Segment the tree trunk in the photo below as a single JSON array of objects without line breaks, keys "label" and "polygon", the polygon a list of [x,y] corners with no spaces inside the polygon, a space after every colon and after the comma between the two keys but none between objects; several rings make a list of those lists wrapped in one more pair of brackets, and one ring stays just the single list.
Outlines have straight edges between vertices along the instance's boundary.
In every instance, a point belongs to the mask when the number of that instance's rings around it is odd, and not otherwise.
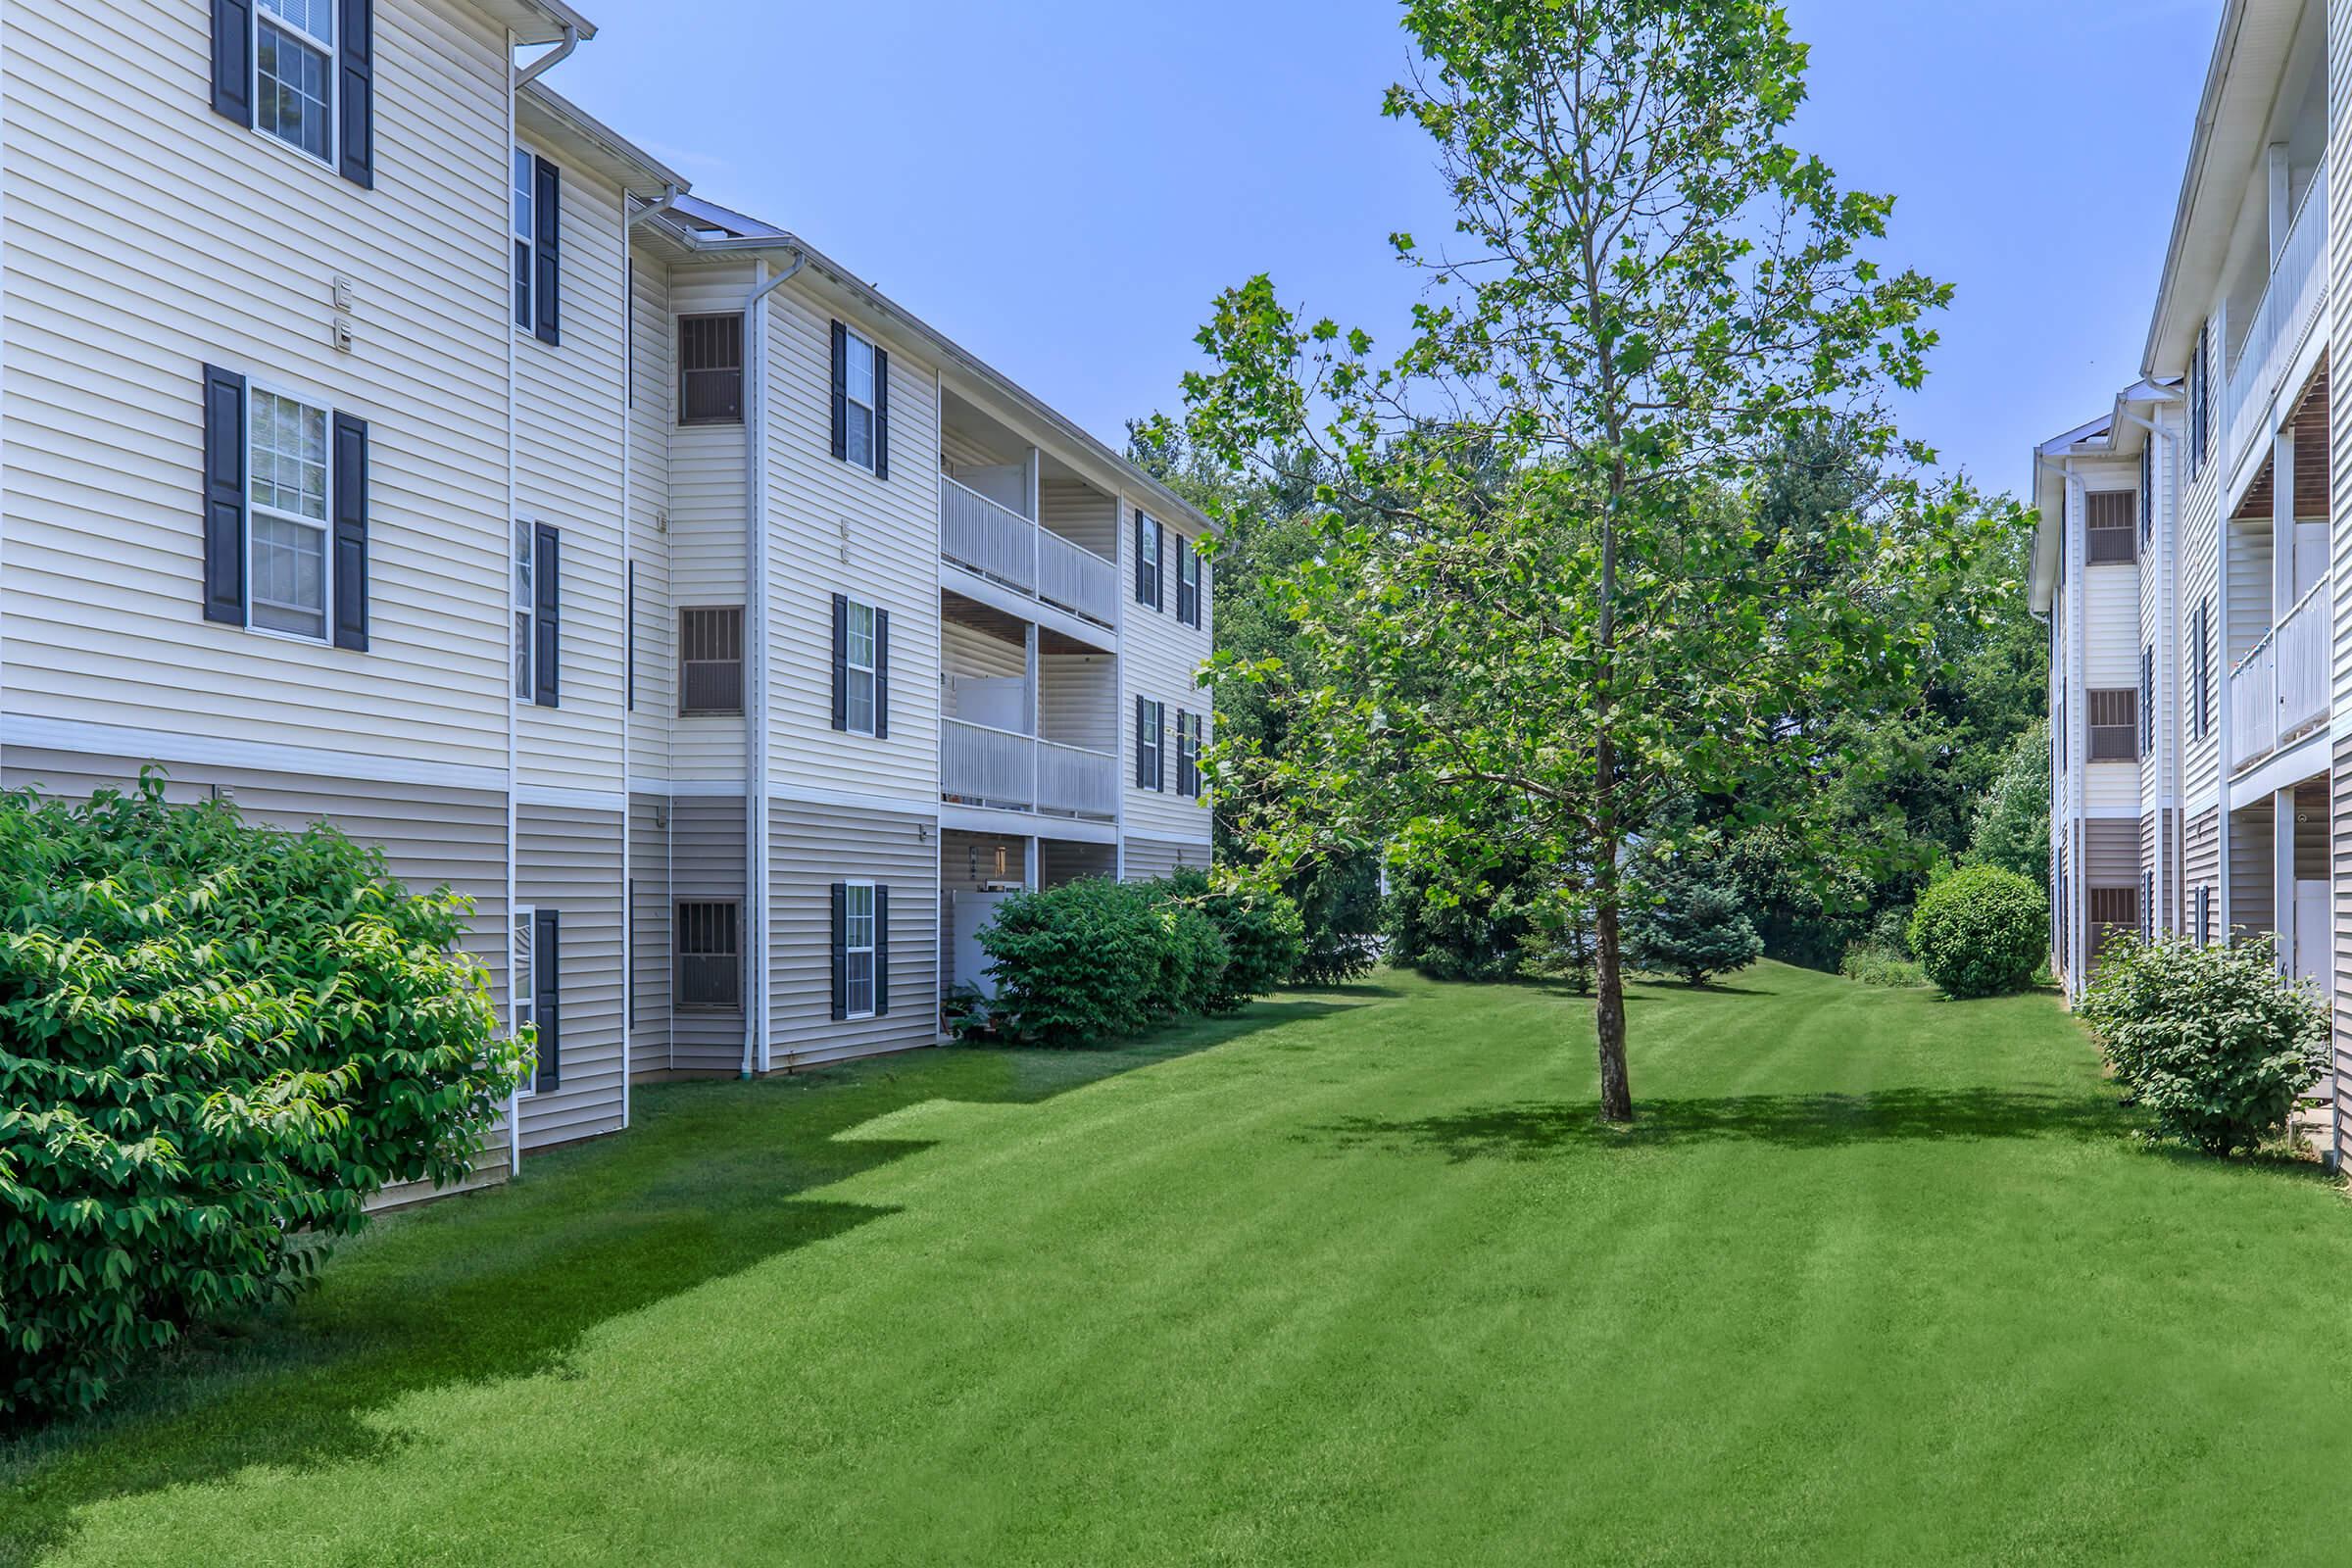
[{"label": "tree trunk", "polygon": [[1614,846],[1610,847],[1611,866],[1602,876],[1612,885],[1602,899],[1596,914],[1595,969],[1597,998],[1596,1020],[1601,1117],[1609,1123],[1630,1124],[1635,1118],[1627,1059],[1627,1024],[1620,949],[1620,921],[1614,890]]}]

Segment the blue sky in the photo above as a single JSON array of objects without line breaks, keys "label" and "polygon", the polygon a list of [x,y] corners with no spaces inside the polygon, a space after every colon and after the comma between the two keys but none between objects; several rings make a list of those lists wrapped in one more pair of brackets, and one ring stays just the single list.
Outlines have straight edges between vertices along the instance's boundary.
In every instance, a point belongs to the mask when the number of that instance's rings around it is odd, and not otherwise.
[{"label": "blue sky", "polygon": [[[941,0],[869,0],[850,8],[720,0],[690,9],[651,0],[583,0],[603,30],[549,82],[673,164],[708,197],[792,228],[1114,444],[1126,416],[1176,405],[1178,376],[1199,362],[1192,338],[1219,287],[1271,270],[1287,297],[1394,341],[1414,288],[1385,251],[1390,230],[1439,235],[1448,219],[1421,134],[1378,116],[1380,95],[1406,58],[1394,8],[1374,0],[1186,0],[1186,4],[1038,0],[1003,8]],[[1815,50],[1799,144],[1829,160],[1848,183],[1900,197],[1887,258],[1958,285],[1928,388],[1905,413],[1906,428],[1996,489],[2022,484],[2031,446],[2100,412],[2135,373],[2221,0],[1789,0],[1793,27]]]}]

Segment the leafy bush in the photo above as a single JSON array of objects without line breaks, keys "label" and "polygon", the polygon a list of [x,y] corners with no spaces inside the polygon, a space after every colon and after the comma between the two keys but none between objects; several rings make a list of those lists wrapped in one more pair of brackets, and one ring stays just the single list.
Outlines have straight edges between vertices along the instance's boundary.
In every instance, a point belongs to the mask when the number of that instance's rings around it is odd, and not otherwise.
[{"label": "leafy bush", "polygon": [[2286,1122],[2297,1095],[2327,1072],[2331,1048],[2328,1007],[2314,991],[2281,983],[2270,939],[2208,947],[2175,939],[2144,945],[2129,936],[2109,941],[2079,1012],[2097,1038],[2118,1080],[2154,1119],[2158,1132],[2219,1156],[2253,1148]]},{"label": "leafy bush", "polygon": [[1850,946],[1841,960],[1839,972],[1846,978],[1866,985],[1890,988],[1922,987],[1928,982],[1921,964],[1880,943],[1864,942]]},{"label": "leafy bush", "polygon": [[1280,895],[1214,889],[1206,877],[1194,871],[1147,885],[1093,879],[1021,895],[1005,902],[980,937],[999,990],[988,1019],[1002,1037],[1049,1047],[1073,1048],[1135,1033],[1177,1016],[1231,1011],[1281,983],[1299,955],[1298,912]]},{"label": "leafy bush", "polygon": [[1625,927],[1625,953],[1632,966],[1648,972],[1677,974],[1694,987],[1714,976],[1745,968],[1762,956],[1764,943],[1745,913],[1737,887],[1705,865],[1667,865],[1651,863],[1641,868],[1640,902],[1627,908]]},{"label": "leafy bush", "polygon": [[2015,993],[2029,988],[2046,956],[2049,937],[2048,906],[2043,890],[2013,872],[1992,866],[1979,866],[1956,872],[1932,885],[1922,898],[1909,926],[1909,942],[1928,978],[1954,999],[1971,999]]},{"label": "leafy bush", "polygon": [[1185,869],[1169,880],[1170,896],[1191,903],[1212,921],[1223,940],[1227,961],[1203,1010],[1227,1014],[1290,982],[1302,957],[1305,946],[1303,924],[1298,907],[1282,894],[1240,888],[1214,889],[1206,873]]},{"label": "leafy bush", "polygon": [[0,1417],[94,1408],[135,1357],[171,1344],[187,1329],[295,1292],[314,1274],[321,1253],[299,1236],[356,1232],[368,1199],[392,1183],[462,1178],[521,1071],[527,1045],[503,1041],[481,969],[454,954],[467,908],[446,892],[412,899],[386,872],[381,857],[321,826],[298,835],[247,825],[223,803],[173,808],[153,775],[131,796],[109,791],[77,806],[4,795],[0,802]]}]

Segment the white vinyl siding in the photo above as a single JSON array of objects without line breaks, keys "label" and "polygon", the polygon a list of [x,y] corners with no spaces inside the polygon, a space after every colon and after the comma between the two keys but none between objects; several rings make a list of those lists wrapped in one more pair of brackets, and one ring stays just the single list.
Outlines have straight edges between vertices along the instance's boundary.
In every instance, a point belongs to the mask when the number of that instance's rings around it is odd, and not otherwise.
[{"label": "white vinyl siding", "polygon": [[[299,166],[269,136],[227,134],[202,87],[211,58],[210,8],[88,0],[69,7],[12,9],[8,24],[8,171],[13,189],[38,190],[48,211],[106,214],[106,221],[12,224],[5,307],[6,573],[0,585],[9,715],[200,736],[219,746],[272,745],[505,772],[508,717],[505,275],[484,251],[506,229],[508,60],[504,27],[425,0],[376,0],[376,191]],[[369,650],[363,656],[202,620],[203,543],[195,502],[203,463],[202,365],[234,367],[370,421]],[[338,352],[325,330],[336,278],[352,282],[352,349]],[[302,221],[282,220],[289,188],[299,188]],[[128,278],[138,279],[135,309],[121,304]]]},{"label": "white vinyl siding", "polygon": [[[1173,746],[1172,720],[1176,711],[1209,713],[1210,695],[1198,686],[1198,673],[1210,655],[1214,612],[1214,593],[1204,598],[1200,627],[1180,624],[1170,583],[1165,614],[1153,614],[1146,606],[1130,604],[1122,619],[1123,657],[1120,667],[1121,781],[1127,836],[1171,844],[1208,846],[1212,817],[1200,801],[1178,794],[1173,761],[1166,771],[1166,790],[1138,789],[1132,752],[1135,698],[1145,696],[1163,702],[1171,727],[1166,744]],[[1134,545],[1132,519],[1137,509],[1149,505],[1131,493],[1123,499],[1122,514],[1130,519],[1121,557],[1122,582],[1132,589],[1134,563],[1127,558]],[[1170,529],[1169,551],[1183,548]],[[1207,718],[1203,729],[1214,730],[1214,718]]]},{"label": "white vinyl siding", "polygon": [[[667,446],[667,531],[654,536],[666,550],[670,603],[674,607],[746,605],[746,437],[743,425],[654,426]],[[743,780],[746,764],[746,724],[738,717],[677,717],[670,728],[669,772],[677,781]],[[709,314],[740,310],[755,278],[752,268],[729,265],[671,269],[663,292],[668,313]],[[641,390],[637,414],[641,426],[668,413]],[[771,508],[790,506],[789,501],[771,495]],[[829,614],[822,646],[829,659]],[[780,650],[771,662],[771,673],[783,665]],[[828,577],[841,569],[836,550]],[[817,440],[823,441],[825,425],[817,425]]]},{"label": "white vinyl siding", "polygon": [[674,385],[667,270],[647,256],[640,256],[633,270],[634,297],[635,392],[629,411],[629,538],[637,574],[633,625],[636,656],[636,703],[629,725],[630,770],[639,779],[665,779],[669,774],[671,720],[677,706],[674,600],[671,596],[670,538],[664,527],[670,509],[669,435]]}]

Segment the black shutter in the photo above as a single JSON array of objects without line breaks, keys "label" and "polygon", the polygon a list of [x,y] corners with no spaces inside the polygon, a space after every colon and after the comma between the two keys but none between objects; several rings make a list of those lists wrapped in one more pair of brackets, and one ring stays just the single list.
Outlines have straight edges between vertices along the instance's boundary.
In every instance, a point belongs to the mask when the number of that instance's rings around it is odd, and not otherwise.
[{"label": "black shutter", "polygon": [[626,578],[626,619],[624,628],[625,691],[625,710],[633,712],[635,708],[635,639],[637,595],[635,562],[628,563]]},{"label": "black shutter", "polygon": [[253,24],[252,0],[213,0],[212,15],[213,39],[212,83],[214,112],[249,128],[254,124],[252,93],[253,54]]},{"label": "black shutter", "polygon": [[832,705],[831,725],[834,730],[846,732],[848,728],[848,601],[845,595],[835,594],[832,598]]},{"label": "black shutter", "polygon": [[842,321],[834,320],[831,325],[831,455],[838,460],[846,460],[848,455],[847,415],[847,329]]},{"label": "black shutter", "polygon": [[368,542],[369,428],[366,421],[339,413],[334,419],[333,454],[333,482],[334,490],[332,551],[334,617],[333,638],[336,648],[365,652],[368,647]]},{"label": "black shutter", "polygon": [[1179,709],[1176,719],[1177,768],[1177,791],[1180,796],[1191,795],[1189,754],[1187,745],[1189,738],[1189,715]]},{"label": "black shutter", "polygon": [[836,882],[831,885],[831,1015],[834,1021],[844,1021],[848,1015],[848,982],[846,939],[847,917],[847,883]]},{"label": "black shutter", "polygon": [[889,968],[889,887],[877,883],[873,890],[873,983],[874,1012],[877,1017],[889,1013],[888,972]]},{"label": "black shutter", "polygon": [[1139,508],[1134,516],[1134,552],[1135,556],[1134,586],[1135,599],[1140,604],[1151,603],[1146,591],[1149,578],[1145,554],[1145,514]]},{"label": "black shutter", "polygon": [[889,477],[889,425],[888,381],[889,358],[886,352],[877,345],[873,350],[874,368],[874,430],[873,445],[875,477],[886,481]]},{"label": "black shutter", "polygon": [[1154,556],[1152,577],[1152,608],[1157,612],[1165,611],[1165,560],[1168,531],[1164,525],[1154,529]]},{"label": "black shutter", "polygon": [[540,340],[553,346],[561,343],[560,260],[561,232],[561,171],[542,157],[535,160],[533,209],[535,229],[534,266],[535,334]]},{"label": "black shutter", "polygon": [[242,626],[247,619],[246,526],[247,384],[243,376],[209,366],[204,368],[204,568],[202,588],[205,619]]},{"label": "black shutter", "polygon": [[560,707],[561,594],[560,587],[560,531],[541,523],[535,529],[533,656],[534,701],[537,706]]},{"label": "black shutter", "polygon": [[340,76],[339,94],[341,176],[364,188],[373,189],[372,147],[373,113],[372,0],[341,0]]},{"label": "black shutter", "polygon": [[546,1092],[558,1087],[561,1080],[561,958],[559,911],[549,909],[535,910],[532,955],[538,1047],[535,1091]]},{"label": "black shutter", "polygon": [[1139,695],[1135,701],[1136,770],[1135,783],[1138,789],[1150,788],[1147,760],[1148,732],[1147,726],[1148,707],[1147,700]]},{"label": "black shutter", "polygon": [[1208,617],[1211,566],[1208,558],[1198,556],[1197,561],[1193,626],[1197,628],[1205,627]]},{"label": "black shutter", "polygon": [[874,613],[874,735],[877,739],[888,739],[890,616],[887,612],[876,610]]}]

